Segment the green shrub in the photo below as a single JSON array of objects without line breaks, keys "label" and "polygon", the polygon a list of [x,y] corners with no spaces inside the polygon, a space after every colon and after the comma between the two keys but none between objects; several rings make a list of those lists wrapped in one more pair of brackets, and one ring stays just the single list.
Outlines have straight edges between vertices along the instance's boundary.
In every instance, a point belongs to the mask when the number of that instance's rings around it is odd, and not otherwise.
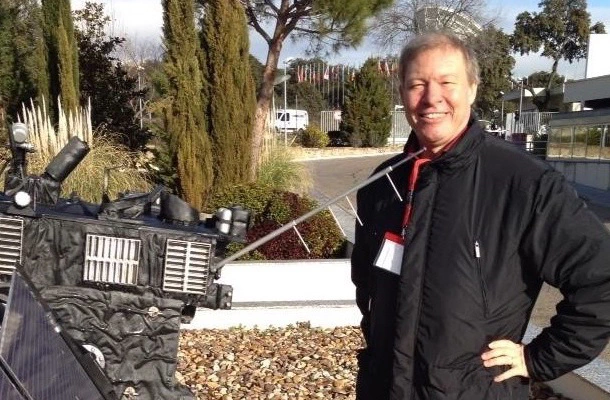
[{"label": "green shrub", "polygon": [[303,147],[322,148],[329,146],[330,140],[327,133],[323,131],[316,127],[310,126],[300,134],[300,142]]},{"label": "green shrub", "polygon": [[[317,207],[317,203],[312,199],[288,192],[273,189],[252,184],[236,186],[214,196],[211,200],[211,208],[216,209],[220,207],[238,204],[250,210],[253,214],[253,222],[246,239],[250,243],[266,235],[285,224],[294,220]],[[328,211],[323,211],[298,225],[298,229],[311,252],[307,252],[294,230],[290,230],[268,242],[240,259],[263,259],[272,260],[336,258],[342,255],[345,241],[334,219]],[[226,249],[231,254],[245,246],[233,244]]]}]

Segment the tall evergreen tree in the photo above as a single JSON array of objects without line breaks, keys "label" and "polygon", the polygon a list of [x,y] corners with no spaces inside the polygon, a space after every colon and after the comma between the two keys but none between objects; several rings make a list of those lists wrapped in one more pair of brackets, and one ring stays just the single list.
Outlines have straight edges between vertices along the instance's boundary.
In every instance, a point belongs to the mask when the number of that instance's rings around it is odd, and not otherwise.
[{"label": "tall evergreen tree", "polygon": [[207,85],[204,90],[208,101],[206,113],[208,132],[212,141],[214,160],[213,164],[214,174],[214,187],[218,189],[248,180],[251,154],[251,141],[256,100],[253,80],[249,57],[249,40],[245,14],[239,0],[203,0],[203,13],[201,41],[203,52],[203,75]]},{"label": "tall evergreen tree", "polygon": [[166,130],[170,137],[170,149],[172,153],[173,164],[177,166],[178,183],[181,193],[192,206],[201,209],[211,188],[213,177],[211,144],[207,132],[203,109],[208,106],[203,95],[204,82],[202,77],[200,61],[201,57],[200,43],[195,26],[194,0],[162,0],[164,24],[164,37],[166,49],[165,71],[169,79],[168,93],[171,99],[165,109]]},{"label": "tall evergreen tree", "polygon": [[511,88],[509,78],[515,61],[511,54],[510,36],[497,29],[492,26],[487,26],[477,35],[469,38],[468,41],[476,53],[480,69],[480,82],[474,107],[481,118],[492,120],[495,115],[495,110],[501,110],[501,92],[509,92]]},{"label": "tall evergreen tree", "polygon": [[131,149],[140,149],[145,145],[150,136],[150,132],[146,129],[139,126],[136,116],[136,109],[132,106],[132,102],[136,104],[143,93],[138,90],[137,78],[130,76],[122,63],[111,55],[125,42],[124,38],[108,36],[105,31],[106,26],[110,22],[110,18],[104,14],[103,4],[87,2],[83,9],[74,11],[76,26],[76,34],[79,50],[79,60],[81,101],[85,102],[90,98],[93,105],[91,112],[92,125],[94,129],[102,126],[116,139]]},{"label": "tall evergreen tree", "polygon": [[386,145],[391,129],[391,113],[390,94],[383,78],[378,70],[378,60],[370,58],[364,64],[355,77],[355,81],[346,94],[346,101],[342,110],[342,116],[341,129],[348,132],[352,146],[377,147]]},{"label": "tall evergreen tree", "polygon": [[70,0],[42,0],[42,8],[44,19],[44,31],[47,53],[47,59],[50,87],[50,101],[53,115],[57,118],[58,103],[56,98],[60,97],[65,112],[76,112],[79,102],[79,80],[78,57],[78,47],[76,41],[71,13]]},{"label": "tall evergreen tree", "polygon": [[13,39],[12,33],[15,19],[15,9],[6,3],[0,1],[0,110],[6,112],[12,97],[13,97],[17,83],[14,74],[15,62],[12,45]]},{"label": "tall evergreen tree", "polygon": [[0,106],[9,118],[15,119],[22,103],[37,98],[41,95],[48,99],[48,83],[41,24],[41,9],[36,0],[1,0],[0,5]]}]

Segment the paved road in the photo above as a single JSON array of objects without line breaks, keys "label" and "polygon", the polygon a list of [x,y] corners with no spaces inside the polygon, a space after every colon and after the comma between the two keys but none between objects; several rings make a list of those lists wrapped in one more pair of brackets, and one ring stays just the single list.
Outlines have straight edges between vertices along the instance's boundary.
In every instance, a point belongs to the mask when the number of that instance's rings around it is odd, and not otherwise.
[{"label": "paved road", "polygon": [[[303,161],[312,176],[314,190],[311,194],[320,200],[333,198],[345,192],[368,177],[376,166],[392,155],[382,155],[380,156],[372,156],[352,158],[320,159],[322,160]],[[547,326],[551,317],[555,314],[555,306],[562,297],[557,289],[545,285],[542,290],[533,312],[531,322],[540,327]],[[610,230],[610,207],[605,207],[590,204],[589,206]],[[608,346],[602,355],[603,359],[610,361],[610,346]],[[350,212],[349,204],[345,202],[336,205],[345,211]],[[348,196],[355,207],[355,193]],[[351,233],[347,232],[348,239]],[[350,228],[349,222],[347,228]]]}]

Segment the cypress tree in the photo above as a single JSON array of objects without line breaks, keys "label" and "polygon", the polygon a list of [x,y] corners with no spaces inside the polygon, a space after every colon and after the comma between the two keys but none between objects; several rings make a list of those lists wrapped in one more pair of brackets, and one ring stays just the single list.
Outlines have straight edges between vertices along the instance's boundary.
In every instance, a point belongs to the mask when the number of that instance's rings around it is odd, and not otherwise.
[{"label": "cypress tree", "polygon": [[211,144],[207,133],[203,109],[207,104],[203,96],[204,84],[201,71],[201,49],[195,25],[194,0],[163,0],[164,36],[166,51],[166,58],[164,66],[169,82],[168,94],[169,102],[164,111],[166,131],[169,135],[170,148],[173,164],[177,166],[177,181],[180,192],[192,206],[201,209],[211,188],[213,178]]},{"label": "cypress tree", "polygon": [[248,179],[251,154],[251,143],[254,115],[256,103],[254,82],[249,59],[249,40],[245,12],[238,0],[205,0],[202,24],[203,74],[207,85],[205,89],[208,105],[206,112],[209,134],[212,141],[214,158],[214,188],[218,189],[243,182]]},{"label": "cypress tree", "polygon": [[15,118],[23,103],[42,95],[48,97],[48,84],[41,24],[41,9],[35,0],[1,0],[0,5],[0,106],[11,119]]},{"label": "cypress tree", "polygon": [[378,69],[378,59],[368,59],[356,75],[354,83],[348,89],[346,96],[346,101],[343,107],[341,129],[348,132],[352,146],[377,147],[386,145],[391,130],[390,103],[390,94],[384,79]]},{"label": "cypress tree", "polygon": [[71,13],[70,0],[42,0],[42,7],[44,19],[44,27],[48,69],[49,73],[50,97],[49,102],[52,106],[51,110],[57,121],[58,111],[57,97],[61,98],[62,106],[66,112],[76,112],[79,102],[79,85],[78,52]]},{"label": "cypress tree", "polygon": [[12,49],[12,37],[14,15],[13,10],[6,4],[0,1],[0,107],[3,111],[7,109],[14,91],[16,84],[13,72],[15,66],[15,62]]}]

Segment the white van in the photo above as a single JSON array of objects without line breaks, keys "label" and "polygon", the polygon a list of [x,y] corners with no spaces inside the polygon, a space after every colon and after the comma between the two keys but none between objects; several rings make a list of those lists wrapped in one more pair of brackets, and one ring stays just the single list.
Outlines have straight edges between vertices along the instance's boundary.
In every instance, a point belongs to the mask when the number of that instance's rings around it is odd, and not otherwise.
[{"label": "white van", "polygon": [[306,129],[309,123],[308,114],[309,113],[305,110],[287,109],[285,110],[281,109],[276,112],[275,126],[276,132],[281,133],[285,132],[294,133]]}]

